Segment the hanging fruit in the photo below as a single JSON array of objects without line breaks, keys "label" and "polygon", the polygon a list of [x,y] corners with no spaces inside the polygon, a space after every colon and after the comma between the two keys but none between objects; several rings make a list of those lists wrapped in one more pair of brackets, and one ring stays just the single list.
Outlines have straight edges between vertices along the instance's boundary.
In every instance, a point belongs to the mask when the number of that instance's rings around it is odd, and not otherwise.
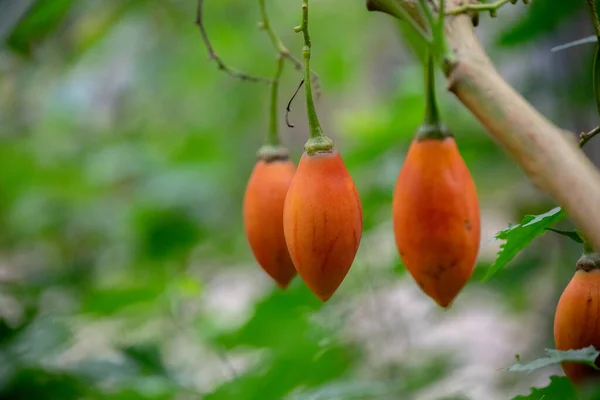
[{"label": "hanging fruit", "polygon": [[295,166],[289,159],[288,150],[280,145],[277,122],[277,102],[278,86],[283,67],[283,59],[279,56],[276,75],[271,86],[270,128],[267,143],[257,152],[258,160],[254,167],[247,186],[243,202],[243,217],[246,236],[255,258],[264,271],[282,288],[286,288],[297,273],[290,257],[285,240],[283,228],[283,212],[286,195],[295,171]]},{"label": "hanging fruit", "polygon": [[310,39],[308,33],[308,1],[304,0],[302,8],[302,25],[296,29],[304,34],[305,87],[310,136],[287,194],[284,211],[284,229],[286,242],[293,262],[299,274],[311,291],[324,302],[330,299],[348,273],[357,252],[362,234],[362,208],[357,190],[340,154],[335,148],[331,139],[323,135],[313,102],[310,69]]},{"label": "hanging fruit", "polygon": [[426,71],[426,113],[425,120],[412,142],[396,183],[393,199],[393,224],[396,243],[403,263],[422,290],[444,308],[449,307],[471,276],[479,250],[480,236],[480,215],[476,189],[469,171],[460,154],[452,134],[440,122],[435,97],[433,63],[429,56]]},{"label": "hanging fruit", "polygon": [[[584,238],[584,251],[576,265],[576,272],[560,297],[556,310],[554,322],[554,336],[556,348],[563,351],[580,349],[590,346],[600,349],[600,293],[600,256]],[[581,384],[591,379],[600,380],[600,372],[585,364],[564,362],[562,368],[568,378],[575,384]],[[596,365],[600,366],[600,363],[596,359]]]}]

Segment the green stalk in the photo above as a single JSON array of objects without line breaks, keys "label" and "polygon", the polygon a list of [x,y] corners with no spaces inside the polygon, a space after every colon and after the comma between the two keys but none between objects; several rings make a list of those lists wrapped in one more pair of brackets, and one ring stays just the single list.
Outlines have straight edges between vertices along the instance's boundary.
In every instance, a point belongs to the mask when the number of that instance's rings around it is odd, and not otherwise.
[{"label": "green stalk", "polygon": [[305,91],[307,115],[309,124],[309,139],[305,145],[305,150],[307,154],[312,155],[321,152],[333,152],[333,143],[331,139],[324,135],[317,115],[313,97],[312,88],[310,63],[311,55],[311,41],[308,26],[308,0],[303,0],[302,7],[302,16],[301,25],[293,29],[297,32],[302,32],[304,40],[303,51],[302,50],[304,61]]},{"label": "green stalk", "polygon": [[283,71],[284,65],[284,60],[282,56],[278,54],[277,60],[277,64],[276,73],[271,85],[270,102],[270,119],[268,139],[267,143],[273,146],[279,146],[280,142],[278,128],[278,100],[279,84],[281,76]]},{"label": "green stalk", "polygon": [[424,121],[417,134],[417,140],[429,139],[441,140],[447,137],[451,136],[441,122],[436,98],[435,87],[435,69],[433,57],[431,53],[428,53],[425,68],[425,98],[426,102],[425,107],[425,114]]},{"label": "green stalk", "polygon": [[280,79],[282,75],[284,66],[284,60],[283,56],[279,55],[277,57],[276,70],[275,75],[271,83],[269,117],[269,129],[266,142],[259,150],[257,154],[258,158],[267,162],[278,160],[287,160],[289,156],[288,150],[280,144],[278,124],[278,96]]}]

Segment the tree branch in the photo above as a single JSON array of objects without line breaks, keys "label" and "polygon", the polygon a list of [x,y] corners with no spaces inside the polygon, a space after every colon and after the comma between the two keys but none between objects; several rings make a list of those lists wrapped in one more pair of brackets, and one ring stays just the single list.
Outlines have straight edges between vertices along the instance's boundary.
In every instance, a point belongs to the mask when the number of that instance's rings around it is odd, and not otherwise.
[{"label": "tree branch", "polygon": [[219,70],[223,71],[232,77],[240,80],[252,82],[271,83],[271,79],[253,76],[236,70],[227,66],[219,56],[218,56],[211,43],[203,23],[203,6],[204,0],[198,0],[196,19],[196,24],[200,31],[204,43],[208,51],[209,59],[214,61],[217,65]]},{"label": "tree branch", "polygon": [[[488,132],[506,151],[536,186],[550,195],[563,207],[573,221],[593,243],[600,250],[600,173],[579,149],[573,135],[552,124],[536,110],[499,75],[476,37],[470,17],[466,15],[449,16],[446,21],[446,37],[456,55],[456,61],[447,74],[447,87],[480,122]],[[414,6],[414,0],[367,0],[368,8],[372,9],[378,3],[396,2],[401,5]],[[450,0],[448,6],[448,11],[461,6],[461,0]]]}]

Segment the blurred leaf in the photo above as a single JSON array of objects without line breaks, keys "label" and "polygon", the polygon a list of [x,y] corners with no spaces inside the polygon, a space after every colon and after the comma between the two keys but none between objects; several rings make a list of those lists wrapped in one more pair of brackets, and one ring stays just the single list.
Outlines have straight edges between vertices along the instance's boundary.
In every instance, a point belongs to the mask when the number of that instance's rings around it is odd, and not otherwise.
[{"label": "blurred leaf", "polygon": [[516,396],[511,400],[580,400],[580,398],[572,384],[566,376],[551,376],[549,385],[543,388],[532,388],[530,395],[520,396]]},{"label": "blurred leaf", "polygon": [[506,370],[513,372],[525,372],[530,373],[538,369],[544,368],[553,365],[559,364],[563,362],[576,362],[588,365],[598,370],[600,370],[595,364],[595,361],[600,354],[593,346],[590,346],[582,349],[563,351],[552,349],[546,349],[547,358],[546,356],[524,364],[519,362],[506,368]]},{"label": "blurred leaf", "polygon": [[103,288],[92,289],[86,293],[81,305],[81,312],[86,313],[104,315],[110,315],[122,310],[130,306],[154,302],[164,290],[164,286],[160,285],[159,282],[143,285],[143,282],[138,282],[139,286]]},{"label": "blurred leaf", "polygon": [[511,27],[504,29],[500,37],[499,44],[506,46],[513,46],[534,40],[545,34],[547,34],[558,28],[560,24],[573,15],[584,6],[584,2],[561,1],[549,0],[537,0],[531,2],[528,6],[524,7],[527,11],[527,14]]},{"label": "blurred leaf", "polygon": [[57,29],[64,20],[73,3],[73,0],[37,0],[27,14],[14,29],[6,41],[13,50],[26,55],[30,54],[34,46],[42,42]]},{"label": "blurred leaf", "polygon": [[[338,343],[334,334],[318,326],[313,319],[311,314],[321,308],[322,304],[300,280],[295,280],[286,291],[276,289],[268,296],[256,304],[252,318],[237,330],[215,338],[217,344],[228,349],[250,347],[264,350],[259,360],[241,375],[217,388],[214,392],[206,396],[204,400],[231,399],[243,399],[280,400],[297,387],[313,387],[338,378],[348,370],[356,356],[354,348]],[[302,371],[301,375],[294,371]]]},{"label": "blurred leaf", "polygon": [[146,344],[142,345],[138,344],[122,348],[121,351],[139,366],[142,373],[152,375],[162,375],[167,376],[168,374],[158,347],[156,344]]},{"label": "blurred leaf", "polygon": [[172,208],[168,209],[148,209],[139,213],[137,217],[137,222],[140,232],[140,254],[144,255],[152,259],[161,260],[183,256],[196,245],[200,238],[202,233],[189,214],[182,209]]},{"label": "blurred leaf", "polygon": [[496,273],[508,263],[535,238],[545,233],[547,228],[551,226],[563,218],[565,214],[559,206],[541,215],[528,215],[524,217],[520,224],[514,225],[496,234],[496,239],[505,241],[500,250],[494,263],[487,271],[486,275],[484,276],[483,281],[487,280]]},{"label": "blurred leaf", "polygon": [[22,369],[15,375],[8,386],[0,390],[0,400],[80,400],[86,398],[98,398],[98,393],[85,381],[75,376],[63,373],[52,372],[41,369]]},{"label": "blurred leaf", "polygon": [[353,381],[349,382],[330,383],[315,389],[287,397],[286,400],[342,400],[365,399],[373,399],[388,395],[390,394],[390,383]]},{"label": "blurred leaf", "polygon": [[51,359],[57,356],[69,346],[71,337],[71,332],[64,319],[53,316],[38,317],[23,330],[21,334],[14,339],[9,348],[9,353],[15,357],[22,363],[30,365],[38,365]]}]

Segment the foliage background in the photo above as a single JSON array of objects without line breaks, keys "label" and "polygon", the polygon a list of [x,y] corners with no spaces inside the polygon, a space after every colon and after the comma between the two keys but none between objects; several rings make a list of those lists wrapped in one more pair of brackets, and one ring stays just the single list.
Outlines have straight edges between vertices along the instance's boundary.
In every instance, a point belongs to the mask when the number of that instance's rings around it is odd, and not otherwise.
[{"label": "foliage background", "polygon": [[[479,282],[500,247],[493,234],[528,214],[545,212],[554,205],[534,188],[465,110],[439,85],[442,112],[477,183],[483,215],[482,251],[474,277],[449,311],[438,310],[406,274],[394,249],[390,219],[392,190],[405,153],[423,114],[422,71],[409,45],[413,39],[407,29],[386,16],[366,12],[363,1],[312,0],[313,67],[320,75],[323,94],[317,107],[327,134],[334,138],[357,185],[364,206],[365,232],[353,269],[331,301],[322,306],[297,277],[289,291],[280,292],[255,264],[245,241],[241,219],[241,199],[257,150],[267,131],[268,89],[262,86],[232,80],[209,62],[194,21],[196,4],[191,0],[0,0],[0,399],[295,399],[506,399],[530,393],[529,386],[547,386],[550,375],[563,375],[559,368],[548,368],[526,376],[500,370],[513,362],[515,353],[534,358],[552,345],[552,320],[557,299],[572,274],[580,249],[565,238],[545,234],[489,281]],[[528,5],[505,6],[494,20],[483,14],[478,32],[503,75],[532,103],[558,125],[579,133],[597,125],[591,83],[592,45],[551,54],[551,47],[592,33],[583,2],[537,0]],[[256,1],[206,1],[206,25],[216,49],[228,64],[257,75],[271,76],[275,56],[265,34],[255,29],[259,16]],[[300,1],[268,0],[272,22],[288,47],[300,55],[301,37],[290,30],[299,22]],[[295,129],[280,128],[297,161],[307,133],[302,99],[296,99],[291,116]],[[288,65],[282,85],[280,111],[300,80],[299,74]],[[562,378],[551,390],[528,398],[570,398],[573,389]],[[598,162],[600,145],[592,141],[585,152]]]}]

